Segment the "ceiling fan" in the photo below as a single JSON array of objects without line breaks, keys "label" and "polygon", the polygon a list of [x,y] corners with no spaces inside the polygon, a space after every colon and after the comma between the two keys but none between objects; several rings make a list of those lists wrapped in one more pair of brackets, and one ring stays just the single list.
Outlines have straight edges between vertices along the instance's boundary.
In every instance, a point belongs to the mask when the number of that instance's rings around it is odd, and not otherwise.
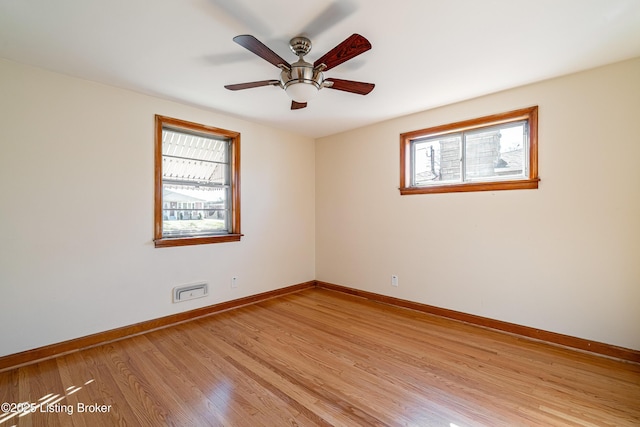
[{"label": "ceiling fan", "polygon": [[290,48],[300,59],[292,64],[287,62],[252,35],[240,35],[233,38],[236,43],[281,69],[280,79],[266,80],[228,85],[224,85],[227,90],[240,90],[270,85],[282,87],[292,100],[291,110],[305,108],[308,101],[314,97],[321,88],[329,88],[362,95],[370,93],[375,86],[374,84],[355,81],[331,78],[324,78],[323,72],[331,69],[371,49],[371,44],[366,38],[358,34],[353,34],[317,60],[312,64],[304,60],[304,56],[308,54],[311,49],[311,41],[301,35],[290,40]]}]

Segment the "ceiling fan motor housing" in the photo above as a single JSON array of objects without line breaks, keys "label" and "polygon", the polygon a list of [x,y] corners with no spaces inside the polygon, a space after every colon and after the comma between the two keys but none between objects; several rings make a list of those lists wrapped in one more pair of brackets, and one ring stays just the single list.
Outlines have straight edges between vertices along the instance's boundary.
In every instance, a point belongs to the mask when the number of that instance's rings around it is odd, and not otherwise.
[{"label": "ceiling fan motor housing", "polygon": [[281,73],[281,83],[284,89],[285,89],[292,84],[301,83],[312,84],[319,90],[322,86],[324,77],[322,72],[314,68],[312,64],[301,59],[298,61],[291,64],[291,69],[283,69]]},{"label": "ceiling fan motor housing", "polygon": [[305,103],[312,99],[323,86],[324,77],[322,72],[314,68],[312,64],[301,59],[291,65],[291,69],[283,69],[281,73],[281,85],[293,101]]}]

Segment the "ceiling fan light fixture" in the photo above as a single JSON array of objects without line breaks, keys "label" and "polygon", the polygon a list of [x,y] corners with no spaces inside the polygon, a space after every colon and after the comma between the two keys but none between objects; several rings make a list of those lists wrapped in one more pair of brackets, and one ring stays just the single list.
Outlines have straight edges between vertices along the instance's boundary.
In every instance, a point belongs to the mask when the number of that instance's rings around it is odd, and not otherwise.
[{"label": "ceiling fan light fixture", "polygon": [[308,102],[312,99],[317,95],[319,89],[316,85],[311,82],[306,82],[292,81],[286,86],[285,90],[287,94],[292,100],[300,103],[304,103]]}]

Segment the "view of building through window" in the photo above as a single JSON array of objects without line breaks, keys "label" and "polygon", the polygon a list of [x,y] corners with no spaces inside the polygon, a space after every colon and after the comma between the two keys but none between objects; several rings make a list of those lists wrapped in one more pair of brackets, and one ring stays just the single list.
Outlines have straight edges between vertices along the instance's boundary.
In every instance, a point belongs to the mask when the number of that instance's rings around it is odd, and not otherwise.
[{"label": "view of building through window", "polygon": [[189,235],[196,233],[205,233],[209,231],[225,230],[226,226],[225,216],[226,194],[222,191],[204,191],[200,189],[191,189],[185,186],[177,187],[165,185],[163,189],[163,231],[166,236]]},{"label": "view of building through window", "polygon": [[412,153],[413,161],[413,185],[417,186],[430,185],[439,185],[481,180],[485,181],[526,177],[528,173],[526,160],[527,148],[526,122],[518,122],[503,125],[463,132],[414,140]]}]

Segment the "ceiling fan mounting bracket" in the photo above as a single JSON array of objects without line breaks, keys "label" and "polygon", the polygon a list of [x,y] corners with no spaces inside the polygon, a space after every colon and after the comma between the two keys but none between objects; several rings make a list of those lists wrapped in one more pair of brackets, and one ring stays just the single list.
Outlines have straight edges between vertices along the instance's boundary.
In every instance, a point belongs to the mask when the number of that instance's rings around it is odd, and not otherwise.
[{"label": "ceiling fan mounting bracket", "polygon": [[311,42],[308,38],[301,36],[291,38],[290,43],[290,48],[293,53],[300,57],[307,55],[310,51],[312,46]]}]

